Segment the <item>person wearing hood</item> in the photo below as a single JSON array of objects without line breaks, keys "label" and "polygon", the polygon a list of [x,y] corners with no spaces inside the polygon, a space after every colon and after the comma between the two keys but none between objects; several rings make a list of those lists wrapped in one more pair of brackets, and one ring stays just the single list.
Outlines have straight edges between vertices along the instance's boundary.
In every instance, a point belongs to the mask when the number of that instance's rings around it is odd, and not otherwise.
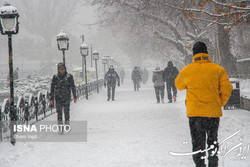
[{"label": "person wearing hood", "polygon": [[157,103],[160,103],[160,94],[161,96],[161,102],[164,103],[164,93],[165,85],[164,81],[163,72],[164,71],[160,70],[160,67],[156,67],[155,71],[153,71],[152,82],[154,83],[154,87],[157,101]]},{"label": "person wearing hood", "polygon": [[111,100],[110,99],[111,92],[112,90],[112,101],[116,100],[114,99],[115,95],[116,81],[117,83],[118,88],[120,85],[120,80],[119,76],[115,70],[114,71],[114,66],[112,65],[111,64],[108,71],[105,75],[104,82],[104,87],[108,86],[107,87],[107,101]]},{"label": "person wearing hood", "polygon": [[217,151],[219,150],[218,138],[218,131],[220,119],[222,115],[222,106],[226,105],[227,102],[231,94],[233,87],[229,80],[228,76],[225,69],[219,65],[211,62],[207,51],[207,47],[205,43],[201,42],[196,42],[193,47],[193,58],[192,63],[184,67],[180,72],[175,81],[176,87],[180,90],[186,89],[186,113],[189,120],[189,124],[191,135],[192,140],[193,152],[199,151],[193,155],[193,160],[196,166],[202,167],[206,167],[205,161],[206,153],[205,149],[207,143],[208,153],[208,167],[218,167],[218,155]]},{"label": "person wearing hood", "polygon": [[[63,63],[58,63],[58,72],[57,74],[53,76],[51,84],[51,94],[50,92],[51,98],[51,104],[54,105],[54,99],[56,103],[56,109],[57,115],[58,125],[63,125],[63,120],[62,115],[63,117],[63,112],[64,110],[65,124],[65,125],[69,125],[70,121],[70,109],[71,93],[72,91],[74,103],[75,102],[77,101],[76,93],[76,89],[73,76],[71,74],[67,73],[65,64]],[[65,126],[65,128],[67,127],[69,126]],[[61,129],[62,131],[63,133],[63,129]]]},{"label": "person wearing hood", "polygon": [[[175,86],[175,80],[177,76],[179,73],[178,69],[177,68],[173,66],[173,62],[169,60],[168,65],[164,70],[163,74],[166,82],[167,91],[169,102],[170,103],[172,103],[172,98],[175,102],[176,100],[177,94],[177,90]],[[172,90],[173,92],[173,97],[172,94]]]}]

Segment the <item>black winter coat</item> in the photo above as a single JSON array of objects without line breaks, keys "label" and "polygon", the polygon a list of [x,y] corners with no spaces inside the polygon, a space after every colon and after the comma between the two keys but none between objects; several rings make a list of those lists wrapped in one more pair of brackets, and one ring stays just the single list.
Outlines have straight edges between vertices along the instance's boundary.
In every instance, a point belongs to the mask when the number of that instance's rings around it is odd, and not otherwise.
[{"label": "black winter coat", "polygon": [[164,70],[164,80],[167,82],[174,81],[178,75],[179,73],[178,69],[175,67],[174,67],[172,62],[170,62],[172,61],[168,62],[168,68],[167,66]]},{"label": "black winter coat", "polygon": [[105,83],[107,83],[107,86],[115,86],[117,81],[120,85],[120,79],[116,71],[112,71],[110,70],[105,74],[105,78],[103,79],[105,79]]},{"label": "black winter coat", "polygon": [[51,86],[51,100],[53,100],[55,99],[57,103],[66,103],[70,102],[71,98],[71,90],[73,94],[73,98],[76,98],[76,89],[73,77],[70,73],[69,75],[67,72],[62,76],[59,74],[53,76]]},{"label": "black winter coat", "polygon": [[142,79],[142,74],[140,70],[138,69],[134,69],[132,72],[131,77],[134,82],[137,81],[141,81]]}]

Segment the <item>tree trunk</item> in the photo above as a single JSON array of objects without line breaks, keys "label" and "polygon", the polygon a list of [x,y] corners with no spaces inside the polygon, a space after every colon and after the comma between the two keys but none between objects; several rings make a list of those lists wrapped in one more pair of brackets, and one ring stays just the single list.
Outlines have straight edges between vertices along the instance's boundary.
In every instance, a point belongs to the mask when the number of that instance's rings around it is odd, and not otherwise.
[{"label": "tree trunk", "polygon": [[221,56],[220,59],[221,60],[220,62],[221,66],[225,68],[228,74],[228,75],[237,74],[236,61],[236,59],[232,54],[230,50],[230,35],[228,30],[224,29],[224,26],[222,26],[218,25],[218,43],[220,55]]}]

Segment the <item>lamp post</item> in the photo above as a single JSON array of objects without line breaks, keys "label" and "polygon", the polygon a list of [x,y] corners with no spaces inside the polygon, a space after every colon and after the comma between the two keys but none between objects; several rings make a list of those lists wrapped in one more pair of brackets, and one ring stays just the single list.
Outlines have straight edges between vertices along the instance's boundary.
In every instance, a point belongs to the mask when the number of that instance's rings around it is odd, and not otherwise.
[{"label": "lamp post", "polygon": [[10,5],[10,4],[7,0],[4,5],[0,9],[0,26],[1,34],[4,35],[8,35],[8,39],[9,57],[9,75],[10,95],[10,108],[11,128],[11,142],[14,146],[15,142],[13,127],[15,126],[13,126],[16,120],[16,112],[14,106],[14,96],[13,69],[13,59],[12,46],[12,34],[17,34],[19,30],[19,23],[18,21],[19,15],[17,10],[18,9]]},{"label": "lamp post", "polygon": [[88,49],[89,49],[87,44],[81,44],[80,47],[80,52],[82,57],[84,57],[84,61],[85,71],[85,81],[86,85],[85,92],[86,99],[88,100],[88,89],[87,85],[88,85],[87,79],[87,75],[86,60],[86,56],[88,56],[88,51],[89,53]]},{"label": "lamp post", "polygon": [[61,50],[62,50],[63,54],[63,62],[65,65],[65,50],[68,50],[69,46],[69,38],[67,34],[62,31],[57,35],[57,41],[58,49]]},{"label": "lamp post", "polygon": [[107,60],[107,68],[109,68],[110,64],[110,56],[105,56]]},{"label": "lamp post", "polygon": [[114,65],[114,58],[112,57],[110,57],[109,61],[110,65]]},{"label": "lamp post", "polygon": [[103,58],[102,56],[102,62],[104,66],[104,76],[105,78],[106,70],[107,59],[105,55]]},{"label": "lamp post", "polygon": [[[97,60],[99,60],[99,52],[95,50],[93,53],[93,58],[95,61],[96,75],[96,79],[98,83],[98,73],[97,64]],[[99,93],[99,85],[97,85],[97,93]]]},{"label": "lamp post", "polygon": [[92,48],[92,44],[90,44],[90,50],[91,62],[91,69],[93,66],[93,55]]}]

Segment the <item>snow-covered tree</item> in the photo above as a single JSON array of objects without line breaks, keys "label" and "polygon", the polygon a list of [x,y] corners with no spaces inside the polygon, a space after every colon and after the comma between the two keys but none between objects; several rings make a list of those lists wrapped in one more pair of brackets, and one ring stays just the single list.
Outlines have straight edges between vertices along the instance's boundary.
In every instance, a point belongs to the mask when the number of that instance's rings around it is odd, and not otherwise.
[{"label": "snow-covered tree", "polygon": [[[134,48],[127,51],[131,52],[134,51],[134,54],[128,53],[131,55],[136,55],[136,52],[141,52],[138,48],[142,49],[146,42],[151,46],[157,47],[155,49],[151,49],[148,54],[156,56],[160,55],[167,56],[169,50],[174,47],[179,53],[173,57],[183,57],[181,58],[176,58],[183,61],[187,59],[190,64],[190,57],[191,51],[186,47],[188,46],[196,41],[201,40],[205,40],[210,43],[212,41],[203,34],[207,34],[206,25],[202,24],[198,24],[193,21],[188,22],[185,18],[184,12],[179,12],[175,9],[169,7],[169,2],[173,5],[178,6],[180,2],[175,2],[167,0],[161,1],[153,0],[149,1],[143,0],[115,1],[117,0],[101,1],[96,1],[94,0],[90,1],[93,5],[99,5],[100,17],[100,25],[102,26],[111,28],[114,34],[123,34],[121,35],[115,35],[126,41],[123,43],[122,47],[131,45],[131,41],[139,41],[131,47]],[[153,43],[164,43],[164,45],[157,45]],[[130,37],[130,41],[126,38],[124,39],[123,36]],[[131,35],[125,35],[127,34],[133,34]],[[132,38],[138,38],[133,40]],[[127,42],[127,45],[124,44]]]},{"label": "snow-covered tree", "polygon": [[[150,43],[164,43],[166,47],[158,45],[152,45],[157,47],[157,51],[164,55],[168,55],[167,53],[173,46],[179,54],[174,56],[176,57],[181,56],[180,60],[190,63],[191,57],[190,46],[197,41],[205,41],[209,46],[211,55],[215,55],[214,48],[218,47],[218,55],[220,55],[220,63],[231,73],[236,72],[236,63],[234,55],[231,54],[230,43],[230,28],[233,26],[242,26],[243,23],[247,24],[249,17],[249,9],[247,3],[243,1],[235,3],[232,1],[222,2],[224,1],[218,2],[214,0],[203,0],[185,1],[181,0],[177,1],[165,0],[160,1],[154,0],[108,0],[104,1],[92,0],[87,1],[99,6],[100,16],[100,22],[101,26],[109,27],[113,30],[115,34],[125,33],[132,34],[132,38],[139,38],[143,34]],[[137,43],[140,47],[134,45],[134,51],[136,51],[144,45],[145,41]],[[217,46],[214,46],[215,40],[216,42],[215,35],[218,39]],[[129,45],[131,40],[125,39]],[[218,24],[218,29],[214,26]],[[132,49],[129,50],[131,53]]]}]

